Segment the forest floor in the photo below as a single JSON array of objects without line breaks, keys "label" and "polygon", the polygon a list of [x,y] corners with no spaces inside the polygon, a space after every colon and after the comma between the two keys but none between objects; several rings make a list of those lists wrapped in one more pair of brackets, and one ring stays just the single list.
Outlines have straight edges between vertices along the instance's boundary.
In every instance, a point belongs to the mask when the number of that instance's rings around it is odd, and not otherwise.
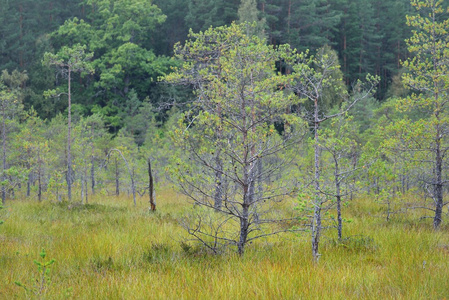
[{"label": "forest floor", "polygon": [[[350,238],[337,243],[335,229],[325,230],[321,245],[321,256],[318,263],[312,263],[310,236],[306,233],[290,233],[257,241],[248,246],[244,256],[240,257],[232,252],[216,255],[201,253],[181,242],[187,235],[177,221],[190,206],[182,197],[168,189],[158,194],[158,212],[149,214],[147,198],[138,199],[138,205],[134,208],[131,198],[126,196],[114,197],[96,196],[89,205],[45,202],[40,203],[30,200],[10,200],[0,213],[0,219],[6,221],[0,227],[0,299],[270,299],[441,299],[449,297],[449,228],[446,224],[435,233],[430,219],[420,219],[417,211],[406,215],[396,215],[388,222],[382,212],[384,208],[368,199],[355,200],[342,212],[353,221],[344,225],[344,235]],[[56,261],[48,267],[49,271],[45,276],[34,261],[46,262],[52,259]],[[45,259],[39,256],[43,247],[47,253]],[[19,281],[25,288],[14,283]]]}]

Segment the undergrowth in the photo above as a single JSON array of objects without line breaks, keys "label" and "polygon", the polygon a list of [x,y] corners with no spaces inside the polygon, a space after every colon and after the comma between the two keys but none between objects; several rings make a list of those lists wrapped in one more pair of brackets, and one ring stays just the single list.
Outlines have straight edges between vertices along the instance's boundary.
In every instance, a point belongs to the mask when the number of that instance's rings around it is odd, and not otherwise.
[{"label": "undergrowth", "polygon": [[33,259],[40,250],[45,249],[57,263],[51,264],[51,284],[42,289],[45,299],[212,299],[442,299],[449,295],[449,234],[446,227],[436,233],[432,228],[431,220],[421,219],[418,211],[397,215],[386,221],[376,203],[367,198],[354,200],[342,214],[354,221],[344,225],[343,238],[338,239],[334,230],[330,229],[324,232],[320,251],[322,255],[318,263],[312,261],[309,235],[293,233],[262,239],[249,245],[243,258],[230,251],[215,255],[195,243],[186,241],[186,234],[176,221],[191,207],[183,199],[167,189],[159,194],[157,213],[149,213],[147,199],[140,199],[136,208],[132,204],[132,199],[125,197],[92,198],[91,204],[36,202],[28,200],[8,202],[8,219],[0,228],[0,299],[14,299],[24,295],[23,289],[13,282],[27,283],[38,274]]}]

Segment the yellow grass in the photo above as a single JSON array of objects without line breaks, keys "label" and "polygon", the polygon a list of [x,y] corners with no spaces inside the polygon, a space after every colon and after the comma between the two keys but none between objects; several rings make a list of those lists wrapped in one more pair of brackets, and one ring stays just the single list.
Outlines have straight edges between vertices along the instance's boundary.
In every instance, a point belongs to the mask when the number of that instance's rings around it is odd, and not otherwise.
[{"label": "yellow grass", "polygon": [[[57,261],[50,267],[51,284],[42,293],[42,299],[297,299],[443,299],[449,296],[449,239],[448,226],[435,233],[431,226],[431,220],[419,221],[419,212],[396,216],[388,223],[381,215],[382,208],[368,199],[357,200],[344,211],[346,217],[352,217],[353,223],[345,224],[344,235],[353,237],[352,242],[344,245],[336,243],[334,230],[325,231],[321,249],[322,256],[318,264],[312,263],[309,235],[290,234],[257,241],[249,246],[243,258],[231,252],[216,256],[184,252],[179,244],[186,234],[176,221],[190,206],[182,197],[168,189],[158,194],[158,213],[149,214],[147,198],[139,199],[138,206],[134,208],[131,197],[95,197],[87,207],[64,205],[47,202],[39,203],[29,200],[11,200],[1,213],[5,222],[0,228],[0,299],[22,299],[27,297],[25,290],[13,283],[17,280],[32,288],[31,278],[40,278],[33,260],[40,260],[39,253],[42,248],[46,249],[48,259],[53,258]],[[27,296],[39,298],[31,292]]]}]

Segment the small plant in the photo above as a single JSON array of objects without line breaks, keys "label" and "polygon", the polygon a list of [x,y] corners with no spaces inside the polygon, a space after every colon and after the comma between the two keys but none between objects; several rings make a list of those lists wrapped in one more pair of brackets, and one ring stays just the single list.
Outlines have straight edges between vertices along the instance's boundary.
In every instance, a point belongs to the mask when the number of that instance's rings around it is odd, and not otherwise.
[{"label": "small plant", "polygon": [[91,265],[93,269],[97,272],[103,272],[112,270],[116,269],[116,267],[112,257],[109,256],[107,259],[104,259],[100,257],[94,257],[91,261]]},{"label": "small plant", "polygon": [[170,247],[166,244],[160,243],[153,243],[150,248],[146,251],[144,252],[143,257],[144,260],[151,263],[161,262],[169,259],[171,255],[171,251]]},{"label": "small plant", "polygon": [[208,248],[202,244],[197,243],[194,245],[189,244],[188,241],[181,241],[180,244],[183,254],[189,257],[205,257],[213,255],[214,255],[218,254],[214,252],[209,248]]},{"label": "small plant", "polygon": [[44,247],[40,253],[41,261],[34,260],[34,262],[37,266],[38,273],[36,277],[31,277],[31,287],[24,284],[19,281],[14,282],[16,285],[23,288],[27,295],[31,293],[39,297],[45,294],[51,282],[50,277],[50,270],[49,266],[55,262],[54,258],[48,261],[45,261],[46,253]]},{"label": "small plant", "polygon": [[351,236],[346,238],[340,239],[329,239],[327,243],[324,244],[325,247],[333,247],[345,249],[346,251],[353,252],[375,252],[379,246],[375,242],[373,238],[366,236],[361,235],[359,236]]},{"label": "small plant", "polygon": [[180,246],[184,253],[188,255],[191,255],[193,251],[193,247],[191,245],[184,241],[181,241]]}]

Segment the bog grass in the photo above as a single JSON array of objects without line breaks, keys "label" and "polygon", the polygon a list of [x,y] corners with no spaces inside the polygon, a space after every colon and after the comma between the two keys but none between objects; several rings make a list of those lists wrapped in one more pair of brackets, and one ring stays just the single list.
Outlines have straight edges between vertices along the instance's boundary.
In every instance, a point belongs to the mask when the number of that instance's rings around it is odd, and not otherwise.
[{"label": "bog grass", "polygon": [[[149,214],[147,198],[139,199],[137,207],[132,206],[132,199],[127,197],[95,197],[88,206],[69,203],[36,202],[31,200],[11,200],[1,212],[5,223],[0,226],[0,299],[246,299],[443,299],[449,297],[449,229],[446,225],[436,233],[429,218],[420,220],[420,212],[412,212],[406,215],[397,215],[387,222],[381,213],[383,208],[369,199],[356,200],[344,210],[345,217],[352,218],[353,222],[344,225],[344,239],[338,242],[334,230],[325,230],[321,245],[321,256],[318,264],[312,262],[309,235],[291,233],[256,241],[247,247],[245,254],[242,258],[230,251],[221,255],[211,255],[199,250],[194,245],[181,242],[187,236],[176,220],[191,208],[183,198],[167,188],[158,194],[158,212]],[[16,284],[16,280],[31,287],[39,276],[34,260],[38,260],[42,247],[46,250],[47,258],[57,260],[50,268],[50,281],[41,293],[27,292]]]}]

